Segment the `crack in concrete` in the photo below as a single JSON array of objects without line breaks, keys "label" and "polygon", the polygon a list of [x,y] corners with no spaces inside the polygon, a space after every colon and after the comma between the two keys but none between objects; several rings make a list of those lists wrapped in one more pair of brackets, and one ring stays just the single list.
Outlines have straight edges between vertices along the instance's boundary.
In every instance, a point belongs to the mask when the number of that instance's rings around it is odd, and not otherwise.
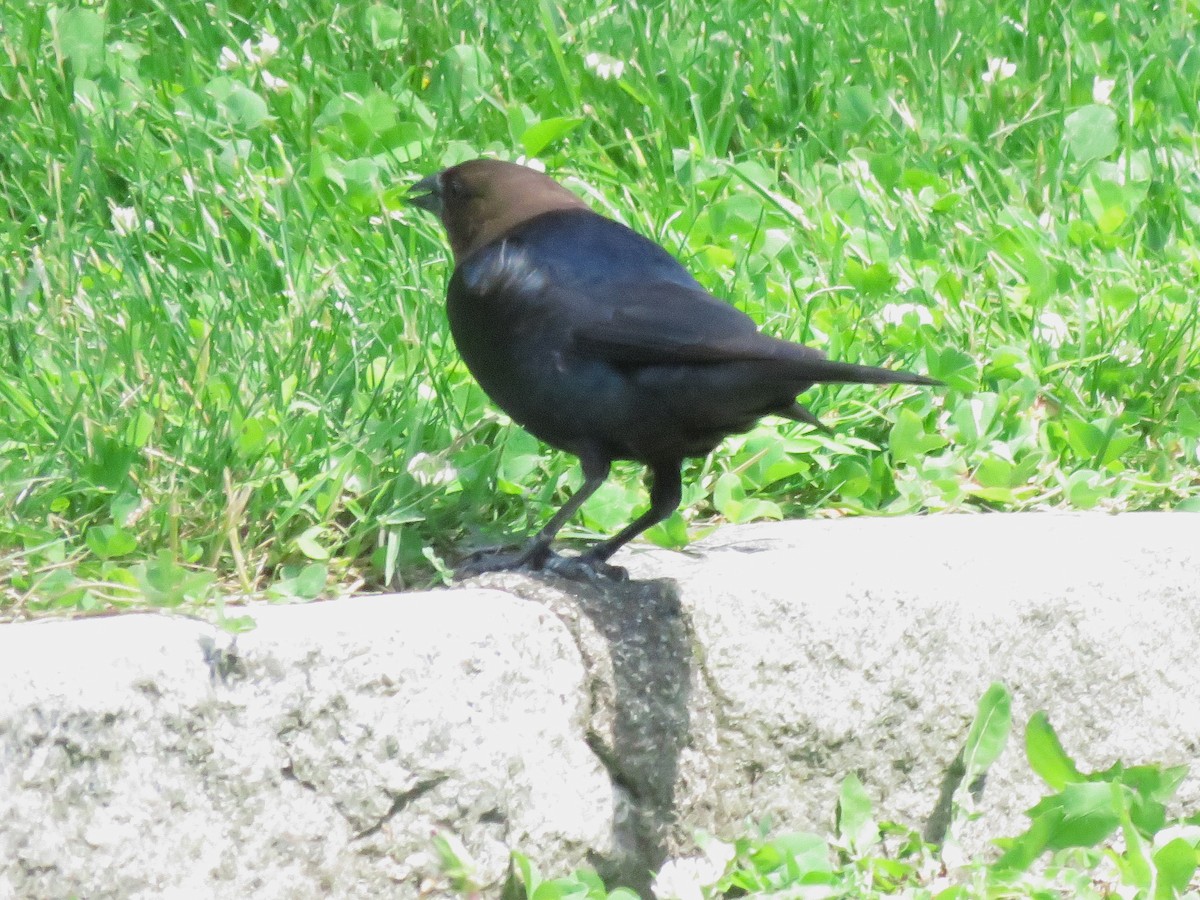
[{"label": "crack in concrete", "polygon": [[501,573],[477,579],[475,583],[537,603],[559,621],[582,666],[585,698],[576,718],[581,736],[607,778],[613,795],[612,849],[603,854],[589,853],[589,859],[606,881],[634,889],[640,896],[650,896],[649,872],[656,870],[667,856],[668,835],[676,816],[674,795],[680,749],[687,741],[688,723],[687,697],[691,688],[689,665],[694,647],[694,630],[680,606],[674,582],[666,580],[587,584]]},{"label": "crack in concrete", "polygon": [[635,801],[639,803],[647,800],[644,794],[627,775],[622,772],[618,762],[607,746],[603,737],[592,729],[588,729],[584,736],[586,744],[608,774],[610,780],[616,788],[623,790]]},{"label": "crack in concrete", "polygon": [[286,780],[294,782],[306,789],[315,793],[320,793],[315,784],[300,777],[295,770],[293,761],[289,759],[287,763],[281,770],[282,777]]},{"label": "crack in concrete", "polygon": [[411,804],[449,780],[450,775],[438,775],[419,782],[410,789],[393,796],[393,801],[390,808],[377,822],[353,835],[350,839],[351,842],[359,841],[378,833],[394,817],[400,813]]}]

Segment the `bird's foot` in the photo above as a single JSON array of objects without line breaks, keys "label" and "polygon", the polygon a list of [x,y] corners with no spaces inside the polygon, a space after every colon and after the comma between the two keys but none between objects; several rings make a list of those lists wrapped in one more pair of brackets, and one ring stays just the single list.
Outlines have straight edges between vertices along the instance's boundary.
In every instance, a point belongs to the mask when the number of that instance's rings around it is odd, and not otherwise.
[{"label": "bird's foot", "polygon": [[621,582],[628,580],[628,573],[626,569],[597,559],[586,553],[578,556],[567,557],[556,553],[551,553],[542,566],[545,570],[564,578],[596,584],[608,581]]},{"label": "bird's foot", "polygon": [[609,581],[621,582],[628,579],[628,572],[622,567],[611,565],[586,553],[576,556],[564,556],[540,545],[515,550],[501,547],[488,548],[474,552],[455,569],[455,577],[460,580],[491,572],[512,571],[526,572],[547,571],[560,577],[594,584]]},{"label": "bird's foot", "polygon": [[526,547],[515,549],[500,547],[491,547],[472,552],[455,570],[455,577],[459,580],[491,572],[512,571],[536,571],[541,569],[550,552],[548,548]]}]

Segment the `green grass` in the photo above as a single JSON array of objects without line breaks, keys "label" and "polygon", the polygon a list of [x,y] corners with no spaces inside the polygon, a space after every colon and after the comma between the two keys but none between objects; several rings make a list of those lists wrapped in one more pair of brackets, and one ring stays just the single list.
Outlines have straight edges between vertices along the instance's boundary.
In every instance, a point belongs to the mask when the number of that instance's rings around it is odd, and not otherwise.
[{"label": "green grass", "polygon": [[[447,251],[438,227],[399,199],[414,178],[473,155],[533,156],[595,206],[665,243],[712,289],[746,309],[773,333],[818,345],[837,358],[916,367],[947,381],[946,390],[821,389],[809,399],[838,437],[772,421],[690,467],[685,510],[648,536],[675,545],[717,520],[966,509],[1197,508],[1200,344],[1195,286],[1200,276],[1200,6],[1098,3],[643,3],[277,3],[119,0],[87,7],[4,2],[0,16],[0,616],[204,602],[220,594],[309,597],[386,584],[426,585],[461,551],[537,525],[580,479],[570,458],[548,452],[493,410],[457,359],[443,320]],[[645,503],[637,467],[623,467],[573,526],[576,537],[612,530]]]}]

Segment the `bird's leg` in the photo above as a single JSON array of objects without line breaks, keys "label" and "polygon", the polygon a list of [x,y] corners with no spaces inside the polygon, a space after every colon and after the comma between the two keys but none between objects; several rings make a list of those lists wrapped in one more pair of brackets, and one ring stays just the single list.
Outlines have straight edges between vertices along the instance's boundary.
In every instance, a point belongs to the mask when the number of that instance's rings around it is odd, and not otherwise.
[{"label": "bird's leg", "polygon": [[550,547],[554,538],[561,529],[575,514],[591,495],[595,493],[608,477],[611,466],[607,459],[592,459],[588,457],[580,457],[585,479],[584,483],[529,542],[521,552],[521,565],[527,565],[535,569],[540,569],[552,555]]},{"label": "bird's leg", "polygon": [[486,551],[472,556],[455,571],[457,577],[468,577],[486,572],[519,569],[540,570],[560,558],[550,550],[555,536],[591,495],[595,493],[608,477],[611,466],[609,459],[593,454],[581,454],[580,459],[585,480],[583,484],[524,547],[516,551]]},{"label": "bird's leg", "polygon": [[594,545],[578,557],[551,556],[545,563],[545,568],[560,575],[577,579],[595,580],[600,577],[616,580],[625,580],[628,574],[624,568],[607,564],[607,560],[626,543],[649,528],[669,517],[680,504],[682,495],[681,461],[675,460],[651,466],[652,478],[649,509],[614,536]]}]

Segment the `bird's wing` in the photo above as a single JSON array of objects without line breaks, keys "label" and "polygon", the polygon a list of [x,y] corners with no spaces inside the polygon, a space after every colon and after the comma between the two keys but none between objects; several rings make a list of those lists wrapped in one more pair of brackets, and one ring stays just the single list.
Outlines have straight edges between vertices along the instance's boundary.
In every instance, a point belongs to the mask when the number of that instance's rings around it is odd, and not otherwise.
[{"label": "bird's wing", "polygon": [[705,364],[741,360],[787,360],[792,366],[825,359],[822,352],[761,334],[750,316],[707,292],[665,249],[622,225],[586,210],[567,209],[537,216],[466,259],[456,271],[457,290],[478,297],[502,298],[505,311],[538,323],[558,319],[572,348],[580,354],[624,366]]},{"label": "bird's wing", "polygon": [[745,360],[778,359],[786,347],[786,356],[793,357],[800,351],[808,351],[814,360],[824,359],[820,351],[778,341],[759,332],[753,320],[743,312],[696,287],[665,282],[605,286],[605,290],[620,295],[618,300],[592,306],[606,314],[579,324],[574,330],[574,346],[582,354],[605,359],[619,365],[698,364]]}]

